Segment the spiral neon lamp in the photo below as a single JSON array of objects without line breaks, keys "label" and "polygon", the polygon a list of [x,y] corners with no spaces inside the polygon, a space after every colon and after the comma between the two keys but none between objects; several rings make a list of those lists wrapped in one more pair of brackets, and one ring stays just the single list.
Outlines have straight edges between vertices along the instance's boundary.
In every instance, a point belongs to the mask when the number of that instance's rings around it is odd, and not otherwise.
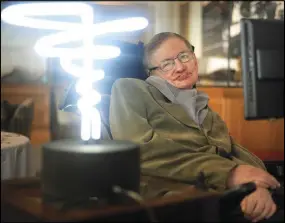
[{"label": "spiral neon lamp", "polygon": [[[93,82],[98,81],[104,78],[104,71],[100,70],[93,70],[93,60],[98,59],[108,59],[120,56],[120,48],[113,46],[97,46],[93,44],[94,38],[97,36],[115,32],[128,32],[143,29],[148,25],[148,21],[142,17],[138,17],[109,21],[97,24],[93,24],[94,17],[92,7],[87,4],[75,2],[73,3],[42,3],[20,4],[13,5],[3,10],[1,14],[1,20],[14,25],[23,26],[33,28],[55,30],[60,32],[43,37],[36,42],[35,50],[40,56],[47,57],[59,57],[61,65],[65,71],[79,78],[76,87],[77,91],[81,97],[78,103],[78,107],[82,114],[81,131],[81,138],[84,140],[95,139],[99,139],[101,130],[100,127],[101,124],[99,111],[93,106],[100,102],[100,97],[99,93],[92,89]],[[55,21],[45,19],[35,18],[42,16],[79,16],[82,23],[75,23]],[[57,45],[64,44],[74,41],[78,41],[82,41],[82,47],[76,48],[66,48],[56,47]],[[76,59],[81,59],[83,62],[83,67],[78,67],[71,62]]]},{"label": "spiral neon lamp", "polygon": [[[100,140],[101,134],[101,123],[100,112],[94,107],[101,101],[101,96],[93,87],[93,83],[104,78],[104,70],[93,70],[93,61],[114,58],[120,56],[120,48],[109,45],[94,45],[96,37],[110,33],[129,32],[144,29],[148,24],[147,18],[135,17],[110,21],[94,24],[94,17],[93,8],[88,4],[76,2],[44,2],[39,3],[29,3],[12,5],[1,11],[1,20],[9,24],[38,29],[54,30],[58,32],[45,36],[37,40],[34,49],[42,57],[59,57],[62,68],[70,74],[77,77],[76,90],[81,97],[76,105],[81,112],[81,141],[69,140],[58,140],[43,145],[42,164],[42,175],[43,193],[45,197],[56,197],[57,199],[70,200],[90,199],[92,197],[111,197],[113,185],[119,185],[123,188],[138,191],[139,187],[140,160],[138,146],[130,142],[114,140]],[[80,23],[74,23],[50,20],[44,16],[80,16]],[[62,45],[73,41],[81,41],[83,46],[76,48],[59,47]],[[79,59],[83,61],[83,66],[78,66],[72,62]],[[87,143],[91,138],[93,143]]]}]

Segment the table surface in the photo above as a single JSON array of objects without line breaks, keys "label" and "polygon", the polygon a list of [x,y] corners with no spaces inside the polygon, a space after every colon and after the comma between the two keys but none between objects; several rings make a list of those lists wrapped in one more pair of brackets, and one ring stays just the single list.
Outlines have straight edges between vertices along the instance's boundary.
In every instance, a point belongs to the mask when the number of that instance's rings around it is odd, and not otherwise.
[{"label": "table surface", "polygon": [[29,143],[29,138],[20,134],[8,132],[1,131],[1,150],[3,149],[7,149],[16,148],[20,146],[25,145]]},{"label": "table surface", "polygon": [[[63,211],[57,209],[51,205],[43,204],[41,198],[41,186],[39,178],[25,178],[27,179],[7,180],[1,182],[1,208],[4,203],[23,211],[43,221],[69,221],[100,220],[108,220],[112,215],[116,222],[117,216],[122,216],[122,213],[130,215],[133,215],[133,219],[139,220],[137,215],[140,211],[144,213],[144,218],[145,216],[146,207],[154,209],[159,216],[165,220],[172,218],[179,219],[179,217],[187,217],[195,220],[205,218],[213,218],[217,217],[219,194],[215,193],[205,192],[197,189],[193,186],[189,186],[182,193],[161,198],[154,198],[145,200],[145,205],[134,204],[130,205],[112,205],[105,207],[101,207],[90,209],[75,209]],[[183,211],[185,216],[180,213]]]}]

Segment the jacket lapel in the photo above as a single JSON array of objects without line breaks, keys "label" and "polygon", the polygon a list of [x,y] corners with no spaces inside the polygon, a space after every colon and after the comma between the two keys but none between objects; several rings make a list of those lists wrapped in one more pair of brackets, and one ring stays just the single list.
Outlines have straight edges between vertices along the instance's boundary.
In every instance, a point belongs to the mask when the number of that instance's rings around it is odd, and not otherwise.
[{"label": "jacket lapel", "polygon": [[152,86],[149,87],[154,99],[156,100],[159,105],[167,111],[169,115],[170,115],[183,124],[187,125],[188,127],[197,128],[199,129],[199,126],[191,119],[190,118],[186,111],[184,110],[182,106],[175,104],[172,103],[166,99],[166,97],[161,94],[157,89]]},{"label": "jacket lapel", "polygon": [[213,112],[210,107],[208,107],[208,111],[206,116],[202,124],[204,130],[205,129],[207,132],[212,130],[213,125],[213,121],[214,117],[213,116]]}]

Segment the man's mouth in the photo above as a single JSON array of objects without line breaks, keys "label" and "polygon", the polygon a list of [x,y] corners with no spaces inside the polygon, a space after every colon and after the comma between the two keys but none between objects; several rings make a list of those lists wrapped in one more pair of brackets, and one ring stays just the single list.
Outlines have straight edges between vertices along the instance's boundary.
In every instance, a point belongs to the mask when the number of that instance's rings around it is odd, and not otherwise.
[{"label": "man's mouth", "polygon": [[182,81],[187,78],[192,76],[192,73],[186,73],[188,74],[183,74],[174,79],[174,81]]}]

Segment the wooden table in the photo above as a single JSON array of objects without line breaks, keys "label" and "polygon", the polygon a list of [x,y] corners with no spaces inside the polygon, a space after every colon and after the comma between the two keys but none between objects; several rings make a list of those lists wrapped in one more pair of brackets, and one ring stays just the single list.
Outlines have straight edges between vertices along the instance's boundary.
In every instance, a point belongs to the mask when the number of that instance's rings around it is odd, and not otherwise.
[{"label": "wooden table", "polygon": [[[59,210],[53,206],[42,203],[41,195],[40,182],[39,178],[25,178],[27,179],[7,180],[1,182],[1,221],[20,221],[45,222],[56,221],[60,222],[69,221],[83,222],[87,221],[98,222],[102,222],[111,221],[116,222],[125,221],[142,222],[150,221],[151,214],[145,210],[151,210],[157,220],[161,222],[165,221],[172,222],[182,221],[187,222],[215,222],[219,221],[219,200],[220,194],[201,191],[192,186],[187,185],[181,193],[175,195],[171,195],[161,198],[149,198],[145,200],[145,205],[134,204],[114,205],[89,209],[83,209]],[[173,188],[182,187],[178,184],[174,184]],[[143,176],[143,181],[146,179]]]}]

